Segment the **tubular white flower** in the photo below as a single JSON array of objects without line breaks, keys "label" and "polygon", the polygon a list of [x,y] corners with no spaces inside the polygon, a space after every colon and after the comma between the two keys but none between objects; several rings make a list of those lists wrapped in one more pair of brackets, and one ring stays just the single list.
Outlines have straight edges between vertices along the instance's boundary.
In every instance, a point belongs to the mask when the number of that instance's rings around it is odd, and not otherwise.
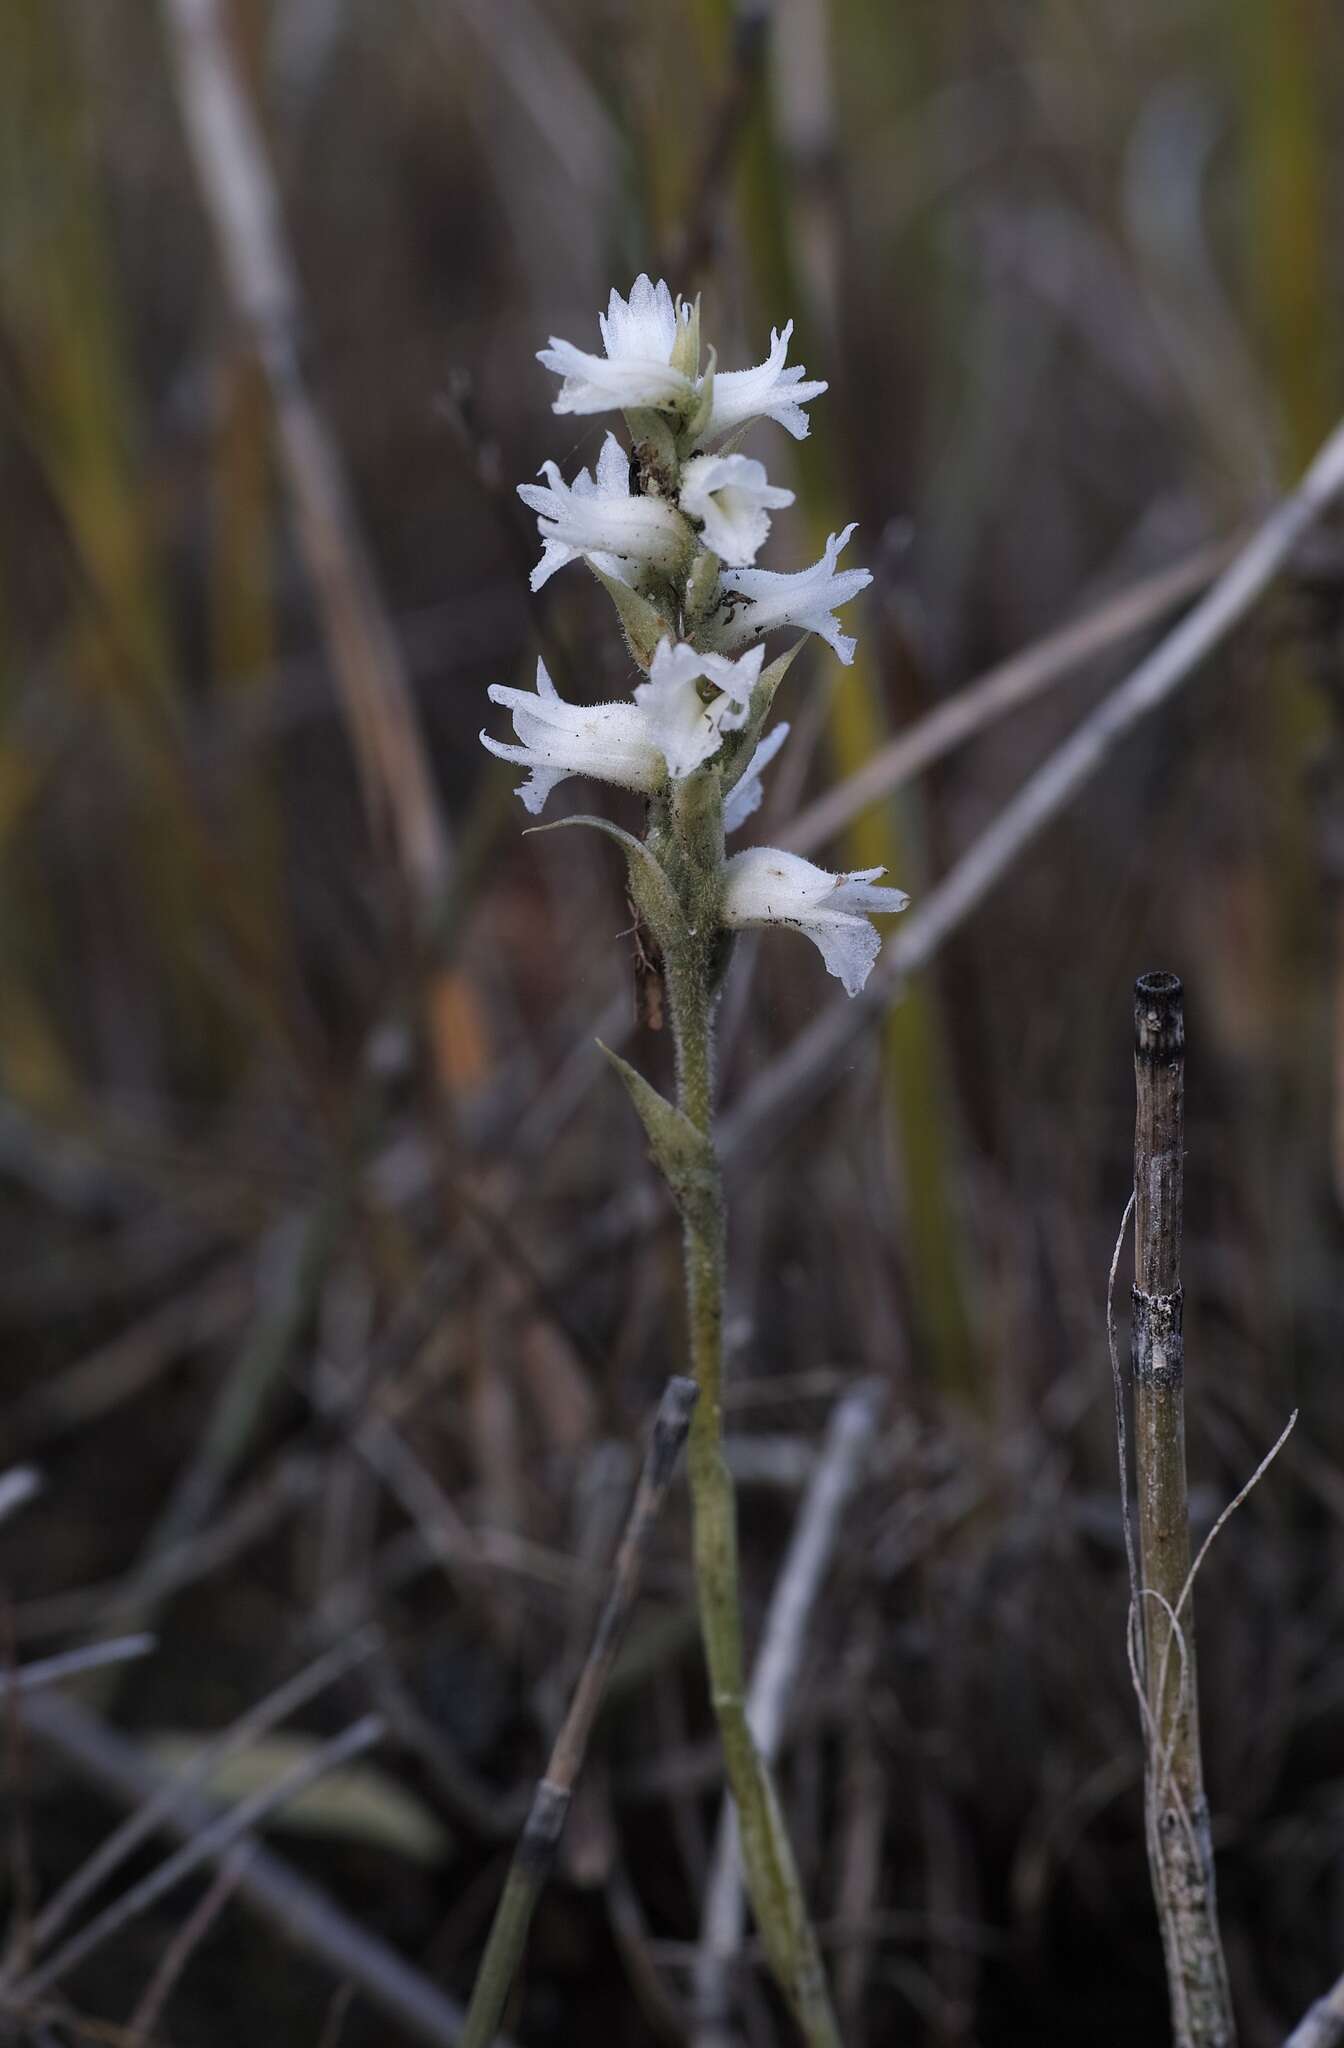
[{"label": "tubular white flower", "polygon": [[760,417],[771,417],[798,441],[807,436],[811,426],[801,407],[829,389],[823,380],[806,381],[803,367],[784,368],[793,322],[789,320],[782,331],[772,330],[770,355],[760,366],[740,371],[715,373],[710,418],[698,438],[701,446]]},{"label": "tubular white flower", "polygon": [[881,948],[880,936],[869,920],[872,915],[894,913],[906,908],[908,897],[896,888],[875,886],[883,867],[834,875],[795,854],[770,847],[752,847],[732,856],[725,865],[724,923],[731,928],[782,923],[800,931],[819,948],[828,971],[840,980],[851,998],[863,987]]},{"label": "tubular white flower", "polygon": [[776,627],[793,624],[823,637],[846,666],[852,662],[856,641],[842,632],[832,612],[852,599],[873,580],[867,569],[836,571],[837,555],[847,544],[856,526],[852,522],[838,535],[829,536],[822,559],[804,571],[788,574],[758,569],[726,569],[721,580],[730,598],[720,612],[716,628],[719,644],[730,651]]},{"label": "tubular white flower", "polygon": [[515,792],[531,814],[538,815],[555,785],[572,775],[585,775],[639,792],[650,792],[664,780],[665,760],[652,736],[649,719],[635,704],[621,702],[587,706],[571,705],[561,699],[542,660],[537,661],[536,693],[494,684],[487,693],[492,701],[509,709],[520,745],[499,742],[482,730],[481,744],[498,757],[531,768],[531,776]]},{"label": "tubular white flower", "polygon": [[[683,779],[720,749],[723,733],[740,729],[747,717],[752,691],[760,675],[763,651],[758,647],[737,660],[698,650],[687,643],[662,639],[654,653],[647,680],[637,685],[633,695],[673,779]],[[706,706],[696,685],[702,679],[709,681],[720,694]]]},{"label": "tubular white flower", "polygon": [[612,290],[607,314],[598,316],[606,356],[587,353],[553,335],[548,348],[537,353],[542,365],[564,379],[554,412],[582,414],[637,407],[673,410],[689,405],[695,391],[691,377],[670,362],[680,330],[690,323],[691,312],[682,300],[674,301],[665,281],[655,285],[642,273],[632,288],[628,302]]},{"label": "tubular white flower", "polygon": [[762,772],[782,746],[790,730],[789,722],[780,722],[756,748],[744,772],[725,798],[724,809],[725,831],[731,833],[759,809],[762,801]]},{"label": "tubular white flower", "polygon": [[743,566],[751,564],[769,532],[771,511],[794,503],[793,491],[770,485],[762,462],[739,454],[701,454],[690,459],[683,467],[679,502],[684,513],[703,522],[703,541],[726,565]]},{"label": "tubular white flower", "polygon": [[588,558],[607,574],[629,582],[630,568],[653,567],[672,572],[683,564],[692,538],[684,518],[662,498],[631,493],[629,459],[617,438],[609,432],[597,463],[595,480],[582,468],[571,485],[566,485],[554,461],[546,461],[539,473],[548,479],[547,485],[519,484],[518,495],[536,514],[544,552],[529,581],[536,591],[560,568],[573,559]]}]

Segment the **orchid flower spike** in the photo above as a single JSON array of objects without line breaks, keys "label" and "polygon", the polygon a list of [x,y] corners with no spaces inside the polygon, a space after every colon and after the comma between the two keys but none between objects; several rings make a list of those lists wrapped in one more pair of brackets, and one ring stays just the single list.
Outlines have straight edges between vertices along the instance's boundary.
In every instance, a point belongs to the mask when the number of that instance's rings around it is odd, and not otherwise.
[{"label": "orchid flower spike", "polygon": [[758,845],[734,855],[726,862],[723,922],[731,928],[775,924],[789,925],[805,934],[819,949],[829,973],[838,978],[851,998],[861,990],[880,952],[880,936],[869,920],[872,915],[900,912],[909,900],[898,888],[875,886],[884,868],[837,874],[822,869],[796,854]]},{"label": "orchid flower spike", "polygon": [[631,408],[674,410],[689,407],[695,389],[691,374],[671,361],[680,335],[691,325],[691,309],[681,300],[674,301],[665,281],[656,286],[642,273],[632,288],[628,302],[612,290],[607,314],[598,320],[606,355],[589,354],[553,335],[548,348],[537,353],[540,362],[564,380],[553,409],[558,413],[584,414]]},{"label": "orchid flower spike", "polygon": [[[647,680],[635,686],[634,699],[646,718],[651,735],[674,779],[682,780],[719,750],[724,733],[740,729],[747,719],[752,692],[760,674],[764,650],[756,647],[736,661],[716,654],[703,652],[688,644],[663,639],[654,652]],[[718,694],[706,705],[697,686],[702,679],[712,685]]]},{"label": "orchid flower spike", "polygon": [[497,757],[530,768],[532,773],[516,792],[530,814],[538,815],[555,785],[571,776],[582,775],[648,794],[665,780],[667,763],[652,737],[649,719],[637,705],[623,701],[589,706],[572,705],[561,699],[543,661],[538,660],[535,693],[500,685],[490,686],[489,698],[510,710],[520,745],[499,742],[482,730],[481,743]]},{"label": "orchid flower spike", "polygon": [[845,666],[852,662],[857,642],[840,630],[833,611],[850,600],[873,581],[868,569],[836,571],[837,557],[856,529],[853,522],[838,535],[829,536],[822,559],[803,571],[790,574],[750,568],[724,570],[722,581],[727,597],[713,626],[718,645],[730,651],[779,626],[793,625],[815,633],[829,644]]},{"label": "orchid flower spike", "polygon": [[673,572],[686,561],[692,538],[684,518],[665,499],[631,492],[629,457],[615,436],[608,433],[597,463],[595,480],[582,468],[570,486],[565,484],[554,461],[544,463],[539,473],[548,479],[547,485],[518,485],[518,495],[536,513],[544,551],[530,578],[532,590],[539,589],[557,570],[572,560],[586,558],[608,575],[627,583],[643,569]]},{"label": "orchid flower spike", "polygon": [[741,428],[758,417],[772,418],[797,440],[807,437],[810,424],[801,407],[827,391],[828,384],[820,380],[806,381],[803,367],[785,368],[788,345],[794,328],[791,319],[781,331],[772,330],[770,356],[761,364],[751,369],[715,373],[709,420],[698,437],[702,445]]},{"label": "orchid flower spike", "polygon": [[739,454],[708,454],[692,457],[682,468],[680,503],[683,512],[701,523],[704,543],[727,565],[744,566],[751,564],[770,531],[770,511],[793,504],[794,492],[769,484],[763,463]]}]

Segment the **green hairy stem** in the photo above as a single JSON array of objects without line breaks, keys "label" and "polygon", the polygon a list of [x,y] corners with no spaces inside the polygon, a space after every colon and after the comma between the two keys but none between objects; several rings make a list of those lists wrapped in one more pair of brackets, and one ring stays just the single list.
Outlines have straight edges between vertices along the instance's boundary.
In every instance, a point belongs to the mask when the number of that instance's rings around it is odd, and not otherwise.
[{"label": "green hairy stem", "polygon": [[713,847],[715,819],[721,845],[722,802],[717,771],[696,777],[699,815],[677,819],[684,915],[681,931],[663,936],[669,1003],[677,1054],[677,1109],[704,1141],[699,1171],[672,1184],[683,1219],[685,1276],[692,1371],[699,1389],[688,1452],[697,1594],[711,1696],[720,1732],[729,1787],[737,1809],[747,1889],[772,1970],[810,2048],[839,2048],[840,2038],[781,1807],[768,1768],[759,1753],[746,1716],[734,1487],[723,1453],[723,1312],[727,1256],[722,1180],[713,1148],[713,1011],[717,995],[718,924],[695,884],[716,871],[694,860],[695,840]]}]

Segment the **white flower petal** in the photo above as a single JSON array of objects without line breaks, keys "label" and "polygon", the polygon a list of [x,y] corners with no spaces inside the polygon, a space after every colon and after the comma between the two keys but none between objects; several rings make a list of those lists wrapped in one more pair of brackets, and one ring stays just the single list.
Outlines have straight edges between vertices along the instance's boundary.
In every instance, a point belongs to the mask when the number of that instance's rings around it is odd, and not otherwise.
[{"label": "white flower petal", "polygon": [[679,318],[689,318],[689,310],[674,303],[668,284],[661,280],[655,288],[646,273],[641,273],[633,285],[628,303],[613,289],[610,294],[607,315],[599,315],[599,325],[608,357],[639,356],[669,360],[676,340]]},{"label": "white flower petal", "polygon": [[801,572],[785,574],[759,569],[726,569],[721,580],[730,600],[721,610],[717,631],[718,643],[729,651],[776,627],[791,624],[816,633],[830,645],[844,664],[852,662],[856,641],[842,633],[832,612],[852,599],[873,580],[868,570],[836,571],[835,562],[856,528],[853,522],[838,535],[829,536],[822,559]]},{"label": "white flower petal", "polygon": [[810,425],[801,407],[829,389],[825,380],[806,380],[802,366],[784,367],[793,326],[790,320],[781,332],[772,330],[770,355],[764,363],[747,370],[715,373],[710,418],[699,438],[701,445],[737,429],[756,417],[771,417],[796,439],[806,438]]},{"label": "white flower petal", "polygon": [[[536,513],[544,552],[532,576],[532,588],[539,588],[561,565],[580,556],[589,557],[608,574],[610,561],[673,572],[684,562],[691,538],[687,524],[675,508],[659,497],[631,493],[628,456],[615,436],[608,434],[598,461],[596,481],[584,468],[568,486],[553,461],[544,462],[539,473],[547,482],[517,486],[519,496]],[[629,580],[627,573],[617,570],[622,580]]]},{"label": "white flower petal", "polygon": [[756,748],[746,768],[725,799],[724,814],[725,831],[731,833],[760,808],[763,795],[762,772],[782,746],[790,730],[789,723],[785,721],[774,727],[771,732]]},{"label": "white flower petal", "polygon": [[672,410],[691,396],[690,379],[665,363],[630,358],[615,362],[584,352],[555,336],[549,348],[538,352],[538,361],[563,379],[560,395],[553,403],[555,413],[582,415],[641,407]]},{"label": "white flower petal", "polygon": [[[664,638],[654,652],[647,680],[635,686],[635,701],[646,714],[673,779],[683,779],[720,749],[723,732],[739,729],[747,718],[752,692],[759,677],[763,650],[758,647],[736,661]],[[703,678],[721,693],[707,705],[703,703],[697,684]]]},{"label": "white flower petal", "polygon": [[673,780],[685,779],[716,752],[722,743],[721,727],[702,704],[694,686],[689,683],[665,686],[644,682],[634,692]]},{"label": "white flower petal", "polygon": [[598,317],[606,355],[592,355],[555,336],[537,358],[564,381],[554,405],[555,412],[581,414],[638,407],[675,410],[688,404],[695,390],[690,378],[669,361],[681,326],[690,319],[689,308],[673,300],[665,282],[653,286],[645,274],[636,280],[628,303],[613,289],[607,313]]},{"label": "white flower petal", "polygon": [[542,661],[538,661],[535,693],[502,685],[491,685],[489,699],[510,710],[519,745],[497,741],[482,731],[481,744],[500,758],[531,768],[532,773],[516,792],[530,813],[539,814],[551,790],[569,775],[584,775],[648,794],[664,779],[664,763],[644,714],[633,704],[622,702],[589,706],[571,705],[561,699]]},{"label": "white flower petal", "polygon": [[870,916],[904,910],[909,899],[898,889],[874,886],[883,868],[834,875],[797,855],[770,847],[752,847],[731,857],[725,865],[724,923],[732,928],[781,923],[801,931],[818,947],[827,968],[853,997],[862,988],[880,951],[880,937],[868,920]]},{"label": "white flower petal", "polygon": [[703,523],[703,540],[724,563],[738,567],[752,563],[770,528],[769,511],[794,503],[794,492],[770,485],[762,462],[739,454],[720,455],[712,454],[692,457],[683,468],[680,495],[682,511]]},{"label": "white flower petal", "polygon": [[880,953],[882,943],[878,931],[866,918],[845,915],[837,912],[818,911],[797,926],[819,949],[828,972],[840,981],[849,997],[853,997],[861,991]]},{"label": "white flower petal", "polygon": [[[629,453],[614,434],[608,430],[595,469],[594,494],[614,498],[631,495],[631,470]],[[587,472],[583,471],[581,475],[586,479]]]}]

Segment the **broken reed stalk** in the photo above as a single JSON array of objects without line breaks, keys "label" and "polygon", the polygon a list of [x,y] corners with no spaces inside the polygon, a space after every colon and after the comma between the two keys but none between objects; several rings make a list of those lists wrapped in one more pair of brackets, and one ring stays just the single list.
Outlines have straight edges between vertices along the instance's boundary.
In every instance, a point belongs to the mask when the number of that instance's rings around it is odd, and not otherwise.
[{"label": "broken reed stalk", "polygon": [[1151,1878],[1161,1928],[1176,2048],[1233,2048],[1235,2030],[1217,1916],[1211,1835],[1200,1750],[1193,1617],[1188,1588],[1190,1561],[1184,1415],[1181,1258],[1184,1148],[1184,1028],[1182,984],[1175,975],[1156,973],[1140,977],[1135,986],[1135,1276],[1133,1292],[1132,1353],[1141,1584],[1139,1622],[1146,1750],[1145,1819]]},{"label": "broken reed stalk", "polygon": [[636,1597],[648,1546],[690,1426],[699,1391],[693,1379],[671,1377],[661,1399],[649,1447],[612,1573],[612,1580],[591,1647],[520,1836],[481,1961],[463,2029],[461,2048],[491,2048],[523,1953],[533,1913],[553,1865],[574,1788],[615,1656]]}]

